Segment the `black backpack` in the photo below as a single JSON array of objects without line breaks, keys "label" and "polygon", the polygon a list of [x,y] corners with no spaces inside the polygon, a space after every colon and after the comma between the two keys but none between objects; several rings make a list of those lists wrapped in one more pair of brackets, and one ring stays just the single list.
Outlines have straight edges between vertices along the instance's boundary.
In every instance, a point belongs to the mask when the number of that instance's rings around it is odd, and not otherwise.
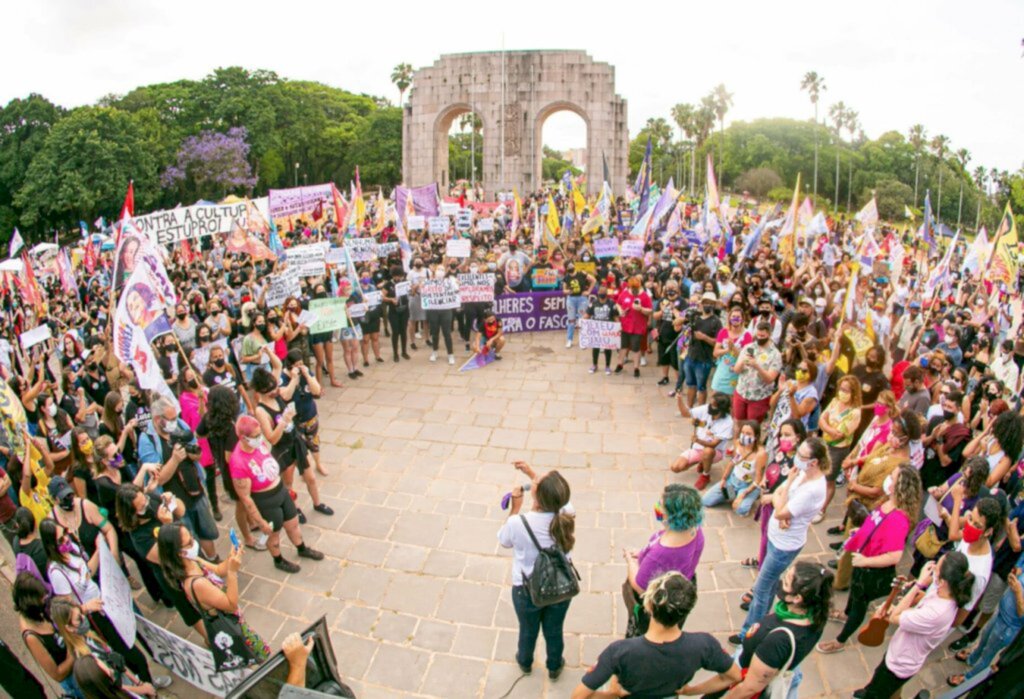
[{"label": "black backpack", "polygon": [[530,595],[532,603],[538,607],[545,607],[570,599],[579,593],[580,589],[579,583],[580,577],[571,560],[558,548],[557,543],[550,548],[542,548],[524,515],[520,515],[523,525],[539,552],[534,565],[532,573],[528,576],[524,574],[524,583]]}]

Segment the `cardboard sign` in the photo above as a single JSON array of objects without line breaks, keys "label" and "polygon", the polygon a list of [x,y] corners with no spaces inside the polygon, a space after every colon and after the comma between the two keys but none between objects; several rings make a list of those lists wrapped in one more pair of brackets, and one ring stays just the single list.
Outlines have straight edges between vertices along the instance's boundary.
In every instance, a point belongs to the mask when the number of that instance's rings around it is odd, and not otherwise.
[{"label": "cardboard sign", "polygon": [[383,301],[383,294],[379,291],[369,291],[363,293],[364,302],[369,309],[371,309],[381,305]]},{"label": "cardboard sign", "polygon": [[378,257],[377,244],[373,238],[350,238],[345,241],[345,245],[353,262],[365,262],[374,260]]},{"label": "cardboard sign", "polygon": [[460,297],[458,289],[454,285],[446,283],[445,280],[426,280],[420,283],[421,304],[424,310],[434,310],[457,309],[460,305]]},{"label": "cardboard sign", "polygon": [[267,277],[267,287],[265,299],[268,308],[280,306],[288,298],[292,296],[298,297],[301,293],[301,289],[298,272],[294,269],[289,267],[284,272]]},{"label": "cardboard sign", "polygon": [[582,319],[580,323],[579,332],[579,345],[581,349],[595,348],[618,350],[621,346],[621,324],[616,322]]},{"label": "cardboard sign", "polygon": [[448,232],[450,224],[450,219],[446,216],[441,216],[437,217],[431,217],[428,219],[429,233],[434,234],[444,234]]},{"label": "cardboard sign", "polygon": [[469,273],[458,275],[459,287],[459,295],[461,303],[492,303],[494,299],[495,275],[490,273]]},{"label": "cardboard sign", "polygon": [[407,228],[410,230],[423,230],[425,226],[425,217],[421,215],[409,215],[407,218]]},{"label": "cardboard sign", "polygon": [[352,304],[348,306],[348,315],[353,320],[364,317],[367,313],[368,307],[366,303],[359,303],[357,304]]},{"label": "cardboard sign", "polygon": [[392,254],[398,253],[399,249],[399,244],[395,242],[380,244],[377,247],[377,257],[382,259],[386,258]]},{"label": "cardboard sign", "polygon": [[471,241],[468,239],[449,239],[446,244],[446,256],[456,258],[468,258],[471,254]]},{"label": "cardboard sign", "polygon": [[640,240],[623,240],[621,247],[621,256],[624,258],[643,258],[644,254],[644,242]]},{"label": "cardboard sign", "polygon": [[553,289],[558,287],[558,271],[553,268],[535,268],[530,271],[532,288],[537,289]]},{"label": "cardboard sign", "polygon": [[469,231],[472,225],[472,209],[462,209],[457,212],[455,219],[456,229],[459,231]]},{"label": "cardboard sign", "polygon": [[30,330],[20,334],[19,339],[23,350],[27,350],[32,347],[46,341],[52,337],[51,329],[48,324],[44,323]]},{"label": "cardboard sign", "polygon": [[348,326],[347,317],[345,310],[346,300],[341,298],[312,299],[309,304],[309,310],[316,313],[316,320],[309,327],[310,334],[317,334],[334,331]]},{"label": "cardboard sign", "polygon": [[325,257],[325,264],[333,266],[340,266],[345,264],[345,251],[343,247],[331,247],[326,250]]},{"label": "cardboard sign", "polygon": [[494,218],[480,218],[477,223],[477,230],[481,232],[490,232],[494,230]]},{"label": "cardboard sign", "polygon": [[442,202],[440,210],[440,215],[443,217],[454,216],[459,212],[460,208],[458,203],[450,202]]},{"label": "cardboard sign", "polygon": [[99,570],[101,590],[104,612],[126,645],[130,647],[134,645],[136,634],[136,623],[132,605],[132,592],[129,582],[109,548],[105,539],[101,537],[99,541]]},{"label": "cardboard sign", "polygon": [[406,281],[395,284],[395,290],[396,298],[404,296],[408,296],[412,282]]},{"label": "cardboard sign", "polygon": [[136,614],[137,634],[146,641],[156,662],[168,668],[176,676],[199,689],[216,697],[226,697],[233,687],[242,682],[251,670],[216,671],[212,652],[205,648],[201,648]]},{"label": "cardboard sign", "polygon": [[617,257],[619,254],[619,243],[617,239],[612,238],[596,239],[593,244],[595,257],[602,258]]},{"label": "cardboard sign", "polygon": [[295,246],[287,249],[287,259],[288,267],[296,271],[299,276],[323,276],[326,270],[325,263],[326,251],[324,246],[320,244]]},{"label": "cardboard sign", "polygon": [[244,220],[248,214],[245,201],[227,205],[199,205],[155,212],[144,216],[134,217],[133,222],[137,228],[158,245],[172,244],[184,240],[194,239],[215,234],[231,233],[235,220]]}]

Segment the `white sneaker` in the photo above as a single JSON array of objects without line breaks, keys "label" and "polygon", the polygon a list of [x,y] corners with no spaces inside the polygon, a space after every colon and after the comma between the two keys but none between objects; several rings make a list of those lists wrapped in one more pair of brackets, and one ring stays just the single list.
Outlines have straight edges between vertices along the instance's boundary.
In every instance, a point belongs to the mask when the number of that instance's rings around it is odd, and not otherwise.
[{"label": "white sneaker", "polygon": [[454,365],[455,363],[455,357],[452,355],[448,355],[448,364],[450,365]]},{"label": "white sneaker", "polygon": [[422,339],[422,335],[419,331],[415,332],[414,337],[417,339]]},{"label": "white sneaker", "polygon": [[596,373],[597,369],[597,367],[596,366],[592,366],[589,370],[589,373],[592,374]]},{"label": "white sneaker", "polygon": [[432,351],[429,361],[434,362],[436,362],[437,358],[437,353]]},{"label": "white sneaker", "polygon": [[571,348],[573,343],[572,340],[567,340],[565,346],[567,348]]},{"label": "white sneaker", "polygon": [[640,361],[639,366],[643,367],[647,366],[647,361],[645,357],[641,357]]},{"label": "white sneaker", "polygon": [[267,543],[269,539],[269,535],[261,532],[255,537],[255,542],[253,548],[258,551],[263,551],[267,550]]},{"label": "white sneaker", "polygon": [[161,689],[169,687],[173,683],[173,678],[169,675],[163,675],[161,676],[153,676],[152,684],[154,688]]}]

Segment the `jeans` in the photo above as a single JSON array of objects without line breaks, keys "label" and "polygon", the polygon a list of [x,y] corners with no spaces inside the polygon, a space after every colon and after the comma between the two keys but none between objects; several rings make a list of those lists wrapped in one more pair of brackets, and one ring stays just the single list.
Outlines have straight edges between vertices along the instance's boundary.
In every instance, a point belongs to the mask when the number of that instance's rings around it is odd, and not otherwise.
[{"label": "jeans", "polygon": [[181,522],[189,530],[192,535],[201,540],[216,541],[219,535],[219,531],[213,515],[208,497],[204,494],[194,502],[192,506],[187,508]]},{"label": "jeans", "polygon": [[970,667],[966,673],[966,679],[971,679],[990,666],[996,654],[1002,649],[1009,645],[1019,631],[1019,627],[1011,627],[1001,620],[997,612],[986,626],[975,649],[969,656],[967,661]]},{"label": "jeans", "polygon": [[564,648],[563,625],[571,600],[540,608],[535,606],[526,587],[522,585],[512,587],[512,600],[519,624],[518,648],[516,658],[519,665],[523,667],[533,667],[534,652],[539,633],[543,631],[547,655],[546,666],[548,670],[557,670],[564,664],[563,653]]},{"label": "jeans", "polygon": [[575,322],[584,314],[588,306],[588,299],[585,295],[573,296],[566,296],[567,324],[566,337],[569,342],[573,341],[574,337]]},{"label": "jeans", "polygon": [[704,392],[714,363],[710,361],[702,361],[686,358],[683,363],[686,387],[695,388],[700,392]]},{"label": "jeans", "polygon": [[[731,502],[735,500],[739,492],[747,488],[748,484],[733,477],[731,472],[723,489],[721,482],[713,484],[702,497],[702,503],[704,507],[713,507],[726,502]],[[759,489],[755,487],[745,496],[736,511],[739,516],[746,516],[750,512],[760,493]]]},{"label": "jeans", "polygon": [[791,551],[782,551],[768,541],[766,554],[753,588],[753,599],[750,605],[748,614],[739,635],[744,636],[754,624],[759,622],[770,611],[779,581],[782,575],[797,557],[802,549],[798,549]]}]

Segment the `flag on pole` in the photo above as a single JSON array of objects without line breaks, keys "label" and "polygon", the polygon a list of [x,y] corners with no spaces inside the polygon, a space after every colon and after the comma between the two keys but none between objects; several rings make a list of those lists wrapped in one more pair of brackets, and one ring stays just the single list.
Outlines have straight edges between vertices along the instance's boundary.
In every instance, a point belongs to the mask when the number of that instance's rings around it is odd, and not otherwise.
[{"label": "flag on pole", "polygon": [[521,222],[522,204],[515,187],[513,191],[512,214],[510,226],[509,237],[510,241],[515,242]]},{"label": "flag on pole", "polygon": [[18,229],[15,226],[9,245],[9,257],[13,258],[24,246],[24,241]]},{"label": "flag on pole", "polygon": [[953,241],[948,248],[939,263],[932,271],[925,283],[924,294],[926,298],[930,299],[936,292],[940,286],[944,287],[948,286],[950,278],[950,267],[951,257],[959,237],[959,230],[954,237]]},{"label": "flag on pole", "polygon": [[95,247],[91,235],[86,238],[86,241],[83,258],[83,263],[89,275],[92,275],[95,270],[97,262],[97,257]]},{"label": "flag on pole", "polygon": [[936,244],[932,221],[932,212],[930,202],[930,191],[926,189],[926,194],[924,202],[923,221],[922,225],[919,230],[918,234],[928,247],[928,253],[934,251]]},{"label": "flag on pole", "polygon": [[605,152],[602,151],[603,177],[603,181],[606,183],[610,181],[610,177],[608,165]]},{"label": "flag on pole", "polygon": [[795,265],[795,242],[798,217],[798,205],[800,189],[801,173],[798,173],[791,206],[782,225],[779,235],[778,250],[781,258]]},{"label": "flag on pole", "polygon": [[134,191],[133,180],[130,180],[123,206],[121,214],[121,219],[134,217]]},{"label": "flag on pole", "polygon": [[904,207],[904,215],[906,219],[914,220],[915,218],[914,214],[913,213],[906,204]]},{"label": "flag on pole", "polygon": [[335,222],[339,232],[342,234],[347,226],[348,212],[348,206],[343,196],[334,183],[331,183],[332,196],[335,215]]},{"label": "flag on pole", "polygon": [[898,240],[894,240],[890,246],[889,258],[890,260],[890,274],[891,284],[895,287],[898,283],[902,275],[904,262],[906,255],[906,249]]},{"label": "flag on pole", "polygon": [[83,220],[79,220],[80,231],[83,238],[87,238],[89,233],[88,228],[88,224]]},{"label": "flag on pole", "polygon": [[990,259],[991,251],[991,246],[988,240],[987,233],[984,225],[979,231],[971,245],[968,249],[963,264],[964,270],[972,274],[976,274],[981,269],[981,265],[986,261]]},{"label": "flag on pole", "polygon": [[639,203],[638,212],[641,214],[645,211],[648,205],[650,194],[652,146],[650,134],[648,136],[645,153],[634,187],[634,191],[639,199]]},{"label": "flag on pole", "polygon": [[1018,245],[1019,241],[1014,217],[1008,201],[1005,210],[994,238],[994,243],[986,277],[993,281],[1002,281],[1009,287],[1015,283],[1018,275]]},{"label": "flag on pole", "polygon": [[552,236],[557,236],[561,229],[557,211],[551,194],[548,195],[547,203],[546,226]]},{"label": "flag on pole", "polygon": [[878,222],[879,217],[876,198],[873,196],[871,200],[855,215],[855,220],[866,230],[874,229]]}]

